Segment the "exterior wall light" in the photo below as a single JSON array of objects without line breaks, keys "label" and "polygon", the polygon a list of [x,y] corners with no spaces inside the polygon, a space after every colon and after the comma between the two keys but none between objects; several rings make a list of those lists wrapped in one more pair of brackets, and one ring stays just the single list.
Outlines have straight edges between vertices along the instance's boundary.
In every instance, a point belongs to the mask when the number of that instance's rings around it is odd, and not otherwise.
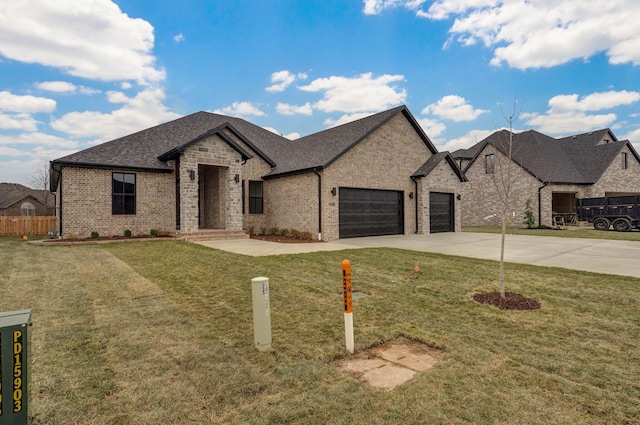
[{"label": "exterior wall light", "polygon": [[235,174],[235,175],[234,179],[235,183],[239,183],[240,182],[240,178],[239,174]]},{"label": "exterior wall light", "polygon": [[193,170],[188,170],[189,177],[191,181],[195,180],[195,171]]},{"label": "exterior wall light", "polygon": [[456,197],[459,202],[461,199],[461,194],[457,194],[457,195]]},{"label": "exterior wall light", "polygon": [[409,194],[409,199],[413,199],[414,195],[413,191],[412,193],[411,191]]},{"label": "exterior wall light", "polygon": [[331,194],[334,196],[336,196],[337,192],[336,186],[335,188],[334,186],[331,190]]}]

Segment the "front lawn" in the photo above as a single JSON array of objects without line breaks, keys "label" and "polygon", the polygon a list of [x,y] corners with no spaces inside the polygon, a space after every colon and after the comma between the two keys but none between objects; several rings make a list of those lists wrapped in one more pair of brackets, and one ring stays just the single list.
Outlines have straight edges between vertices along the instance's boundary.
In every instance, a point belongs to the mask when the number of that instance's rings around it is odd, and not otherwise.
[{"label": "front lawn", "polygon": [[[640,422],[640,279],[513,264],[506,265],[507,289],[541,302],[541,310],[505,311],[473,302],[472,294],[497,290],[496,262],[392,249],[372,249],[252,258],[184,242],[145,242],[99,246],[36,247],[12,238],[0,238],[0,258],[5,270],[0,282],[0,311],[33,308],[31,401],[30,411],[34,424],[534,424],[631,424]],[[402,335],[438,349],[441,361],[435,368],[386,393],[341,374],[333,363],[345,355],[340,266],[344,257],[352,261],[353,289],[369,296],[353,301],[356,352]],[[270,277],[273,351],[261,354],[253,346],[250,279],[260,276]]]}]

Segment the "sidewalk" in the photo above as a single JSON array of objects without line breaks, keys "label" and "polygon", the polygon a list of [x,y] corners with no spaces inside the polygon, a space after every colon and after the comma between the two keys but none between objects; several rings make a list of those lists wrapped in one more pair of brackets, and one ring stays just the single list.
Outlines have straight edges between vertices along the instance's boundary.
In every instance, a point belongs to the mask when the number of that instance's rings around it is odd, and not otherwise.
[{"label": "sidewalk", "polygon": [[[446,254],[466,257],[499,260],[500,246],[500,234],[459,232],[424,235],[398,235],[343,239],[331,242],[286,244],[269,242],[251,239],[219,241],[205,241],[197,243],[213,248],[250,256],[259,256],[302,253],[376,247],[385,247]],[[600,273],[630,276],[640,278],[640,242],[558,237],[511,235],[506,235],[505,261],[542,266],[549,266]]]}]

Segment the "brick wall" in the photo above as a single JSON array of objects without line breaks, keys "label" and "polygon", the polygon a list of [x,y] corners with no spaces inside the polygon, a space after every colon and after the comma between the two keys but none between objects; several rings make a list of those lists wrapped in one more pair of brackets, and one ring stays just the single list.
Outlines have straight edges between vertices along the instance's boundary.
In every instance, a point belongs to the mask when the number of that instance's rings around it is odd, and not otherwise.
[{"label": "brick wall", "polygon": [[[290,230],[294,229],[303,232],[308,232],[318,239],[318,177],[313,172],[265,181],[265,206],[268,213],[267,227],[285,228]],[[327,192],[323,183],[323,192]],[[322,239],[329,240],[323,234]],[[331,196],[329,193],[322,196]],[[324,175],[321,170],[319,174]]]},{"label": "brick wall", "polygon": [[271,171],[271,166],[249,147],[231,133],[227,132],[228,136],[234,139],[235,142],[253,155],[242,167],[242,184],[244,187],[244,196],[243,227],[246,231],[256,233],[262,233],[269,227],[274,226],[268,221],[271,204],[272,197],[267,193],[270,185],[270,181],[265,181],[263,188],[264,203],[262,214],[249,214],[249,181],[261,181],[263,176],[267,174]]},{"label": "brick wall", "polygon": [[462,183],[447,162],[443,160],[438,165],[429,175],[418,180],[418,212],[419,216],[418,223],[418,233],[422,234],[426,234],[430,233],[429,192],[453,193],[454,197],[454,230],[457,232],[461,231],[461,201],[457,199],[457,195],[462,193]]},{"label": "brick wall", "polygon": [[129,173],[132,171],[80,168],[64,166],[62,170],[61,192],[62,200],[62,230],[64,236],[89,237],[92,231],[97,231],[101,236],[122,235],[125,229],[131,230],[133,234],[149,234],[152,228],[173,232],[175,231],[175,176],[171,173],[132,172],[136,175],[136,215],[112,215],[112,171]]},{"label": "brick wall", "polygon": [[[186,148],[183,153],[180,160],[180,231],[184,233],[196,232],[200,228],[199,221],[200,212],[198,204],[200,194],[204,195],[204,204],[215,210],[206,214],[210,214],[208,225],[231,230],[242,230],[243,226],[242,213],[242,184],[234,182],[236,173],[242,180],[242,158],[240,154],[217,136],[212,136]],[[194,180],[190,179],[189,170],[194,171]],[[215,172],[210,167],[220,167]],[[221,203],[216,205],[216,199]],[[202,221],[203,225],[208,222]]]},{"label": "brick wall", "polygon": [[[504,187],[501,182],[502,177],[506,177],[510,167],[512,172],[510,195],[507,205],[506,211],[511,222],[507,224],[521,225],[523,220],[526,202],[529,198],[537,221],[538,201],[538,188],[543,184],[490,145],[487,145],[469,169],[464,172],[469,181],[464,183],[461,188],[462,225],[496,225],[500,223],[500,215],[503,207]],[[489,154],[494,154],[496,159],[495,164],[494,174],[487,174],[485,168],[485,157]],[[548,204],[543,198],[543,212],[547,204],[550,221],[551,192],[549,191]],[[496,213],[496,217],[486,218]]]},{"label": "brick wall", "polygon": [[[346,187],[379,189],[400,191],[404,193],[404,234],[415,233],[415,201],[409,198],[409,193],[415,191],[415,186],[410,177],[432,154],[403,114],[398,114],[383,125],[323,171],[323,220],[322,236],[324,240],[333,240],[339,238],[339,195],[334,196],[330,193],[332,188]],[[317,196],[311,188],[311,196]]]},{"label": "brick wall", "polygon": [[622,154],[617,155],[599,180],[593,186],[586,197],[599,197],[604,196],[608,193],[640,193],[640,164],[626,146],[622,151],[627,154],[627,169],[623,168]]}]

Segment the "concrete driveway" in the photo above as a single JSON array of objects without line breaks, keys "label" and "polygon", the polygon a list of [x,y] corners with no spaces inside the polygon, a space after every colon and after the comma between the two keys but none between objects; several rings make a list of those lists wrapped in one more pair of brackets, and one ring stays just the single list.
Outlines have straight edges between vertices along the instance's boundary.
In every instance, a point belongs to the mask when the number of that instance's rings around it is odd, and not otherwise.
[{"label": "concrete driveway", "polygon": [[[205,241],[197,243],[213,248],[251,256],[258,256],[301,253],[377,247],[386,247],[494,260],[499,260],[500,246],[500,234],[492,234],[463,232],[461,233],[443,233],[427,235],[400,235],[342,239],[337,241],[316,243],[300,243],[292,244],[267,242],[253,239],[218,241]],[[506,235],[505,260],[509,262],[529,264],[541,266],[550,266],[601,273],[640,277],[640,242],[558,237],[511,235]]]}]

